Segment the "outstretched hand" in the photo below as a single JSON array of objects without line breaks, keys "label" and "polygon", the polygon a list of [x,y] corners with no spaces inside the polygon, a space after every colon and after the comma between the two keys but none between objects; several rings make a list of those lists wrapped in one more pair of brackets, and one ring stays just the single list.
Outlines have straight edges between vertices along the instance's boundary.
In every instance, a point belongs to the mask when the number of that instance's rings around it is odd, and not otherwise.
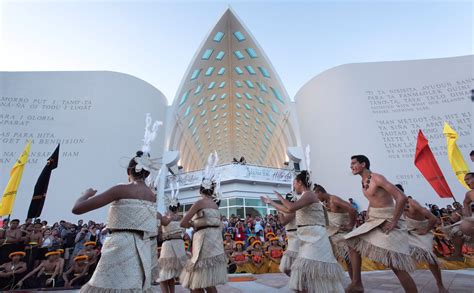
[{"label": "outstretched hand", "polygon": [[275,190],[273,191],[277,196],[277,197],[281,199],[281,198],[285,198],[281,195],[283,194],[281,194]]}]

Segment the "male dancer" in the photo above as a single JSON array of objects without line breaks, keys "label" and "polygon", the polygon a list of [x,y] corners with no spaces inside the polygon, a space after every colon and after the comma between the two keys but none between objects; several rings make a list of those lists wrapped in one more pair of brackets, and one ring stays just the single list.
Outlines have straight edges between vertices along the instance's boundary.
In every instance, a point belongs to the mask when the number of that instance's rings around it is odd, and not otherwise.
[{"label": "male dancer", "polygon": [[[410,197],[408,197],[408,203],[405,208],[404,215],[406,220],[409,237],[409,243],[412,257],[416,263],[427,263],[437,283],[438,290],[440,293],[444,293],[448,292],[442,282],[441,270],[436,255],[432,252],[433,248],[433,237],[432,233],[429,233],[439,221],[431,212],[421,206],[417,201]],[[398,184],[395,186],[404,192],[402,185]]]},{"label": "male dancer", "polygon": [[367,258],[380,263],[391,268],[399,280],[405,291],[410,293],[417,292],[416,285],[408,272],[414,270],[415,266],[411,258],[407,230],[403,219],[400,219],[408,198],[382,175],[371,172],[369,159],[363,155],[351,156],[351,167],[353,175],[360,175],[362,178],[362,192],[369,201],[368,220],[363,224],[345,236],[350,249],[350,259],[352,266],[353,274],[353,278],[351,283],[347,289],[348,292],[364,292],[361,276],[361,255]]},{"label": "male dancer", "polygon": [[335,195],[328,194],[322,185],[315,184],[313,189],[315,192],[319,200],[324,203],[327,210],[328,220],[328,224],[327,229],[329,238],[333,247],[333,252],[337,260],[346,262],[349,275],[352,281],[352,269],[349,258],[349,248],[344,237],[348,232],[352,231],[356,221],[357,213],[350,203],[343,200],[339,197]]}]

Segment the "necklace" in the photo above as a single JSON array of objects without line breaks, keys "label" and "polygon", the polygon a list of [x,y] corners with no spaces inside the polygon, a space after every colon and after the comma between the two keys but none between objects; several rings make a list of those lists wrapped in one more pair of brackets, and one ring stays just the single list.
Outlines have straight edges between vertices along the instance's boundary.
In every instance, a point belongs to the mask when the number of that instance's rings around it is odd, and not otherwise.
[{"label": "necklace", "polygon": [[369,186],[370,186],[370,182],[372,177],[372,173],[369,173],[369,175],[367,179],[366,178],[366,183],[364,184],[363,182],[362,185],[363,189],[368,190]]}]

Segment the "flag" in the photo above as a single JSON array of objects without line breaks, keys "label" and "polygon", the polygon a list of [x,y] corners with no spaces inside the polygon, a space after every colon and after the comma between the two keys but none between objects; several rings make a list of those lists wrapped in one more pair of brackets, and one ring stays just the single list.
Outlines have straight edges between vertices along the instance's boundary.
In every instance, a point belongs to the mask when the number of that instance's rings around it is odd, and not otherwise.
[{"label": "flag", "polygon": [[415,157],[414,164],[433,188],[436,192],[441,198],[445,198],[454,197],[436,160],[429,146],[428,141],[420,130],[418,134]]},{"label": "flag", "polygon": [[466,163],[456,142],[458,138],[458,134],[453,130],[447,122],[445,122],[443,132],[446,138],[448,158],[452,168],[458,180],[466,189],[471,190],[467,185],[464,180],[465,174],[469,173],[469,169]]},{"label": "flag", "polygon": [[27,162],[30,150],[31,145],[31,141],[28,141],[26,146],[22,153],[14,165],[10,173],[10,178],[4,191],[2,199],[0,203],[0,216],[10,215],[13,209],[14,202],[16,197],[19,185],[20,184],[25,165]]},{"label": "flag", "polygon": [[52,154],[48,159],[46,165],[43,169],[35,185],[32,200],[29,207],[28,214],[27,218],[36,218],[40,217],[45,201],[46,196],[52,170],[56,169],[58,165],[60,144],[58,145]]}]

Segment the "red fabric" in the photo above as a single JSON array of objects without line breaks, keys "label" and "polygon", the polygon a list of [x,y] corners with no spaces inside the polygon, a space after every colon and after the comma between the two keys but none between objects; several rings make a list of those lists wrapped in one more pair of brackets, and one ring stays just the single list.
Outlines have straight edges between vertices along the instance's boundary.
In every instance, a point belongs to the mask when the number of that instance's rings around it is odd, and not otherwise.
[{"label": "red fabric", "polygon": [[424,136],[421,129],[418,134],[414,164],[437,193],[439,197],[443,198],[447,198],[454,197],[437,162],[429,146],[428,141]]},{"label": "red fabric", "polygon": [[244,227],[240,227],[236,229],[234,239],[237,241],[245,241],[246,238],[244,229],[242,228]]}]

